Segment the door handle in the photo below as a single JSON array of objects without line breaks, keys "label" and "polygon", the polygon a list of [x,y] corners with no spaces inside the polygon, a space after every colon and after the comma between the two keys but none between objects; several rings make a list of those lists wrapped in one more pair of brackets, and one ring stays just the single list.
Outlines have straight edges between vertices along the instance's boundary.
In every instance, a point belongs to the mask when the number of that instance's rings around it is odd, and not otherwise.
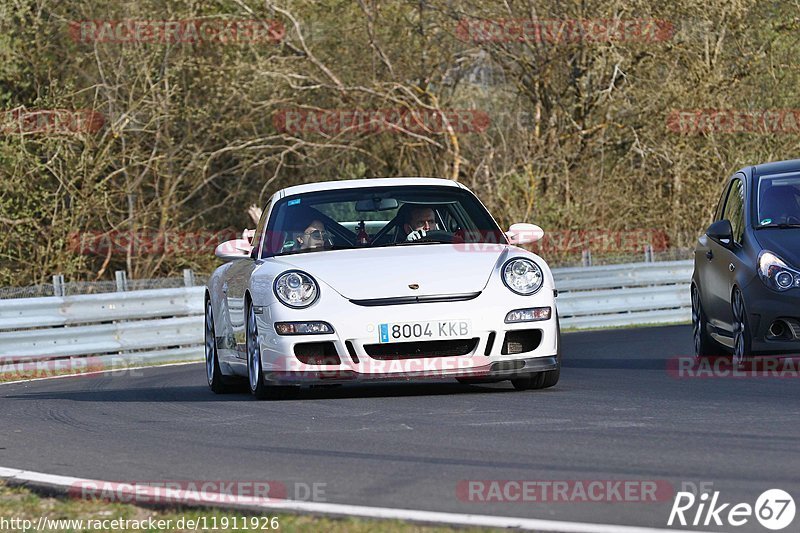
[{"label": "door handle", "polygon": [[712,260],[713,258],[713,252],[710,250],[708,250],[705,254],[708,260]]},{"label": "door handle", "polygon": [[736,267],[735,266],[733,263],[730,263],[728,268],[730,272],[734,272]]}]

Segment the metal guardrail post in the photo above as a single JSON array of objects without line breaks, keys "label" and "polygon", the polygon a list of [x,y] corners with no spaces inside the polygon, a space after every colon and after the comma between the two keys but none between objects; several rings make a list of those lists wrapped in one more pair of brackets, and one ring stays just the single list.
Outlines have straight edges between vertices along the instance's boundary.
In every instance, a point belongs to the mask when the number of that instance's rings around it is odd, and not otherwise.
[{"label": "metal guardrail post", "polygon": [[194,273],[192,269],[183,269],[184,287],[191,287],[195,286],[195,277]]},{"label": "metal guardrail post", "polygon": [[122,270],[118,270],[120,271],[115,271],[116,287],[117,292],[123,292],[128,290],[127,276],[126,271]]},{"label": "metal guardrail post", "polygon": [[587,267],[592,266],[591,250],[587,249],[586,249],[582,251],[582,265],[583,267]]},{"label": "metal guardrail post", "polygon": [[653,249],[652,245],[651,244],[647,244],[644,248],[644,261],[647,262],[654,262]]},{"label": "metal guardrail post", "polygon": [[65,296],[64,277],[62,274],[57,274],[52,277],[53,289],[53,295],[57,297],[61,297]]}]

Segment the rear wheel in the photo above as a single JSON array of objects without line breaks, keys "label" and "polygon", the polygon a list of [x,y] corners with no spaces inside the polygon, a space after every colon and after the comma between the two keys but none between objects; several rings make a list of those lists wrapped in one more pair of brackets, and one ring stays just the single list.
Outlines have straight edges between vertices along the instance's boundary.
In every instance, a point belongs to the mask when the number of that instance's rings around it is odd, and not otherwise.
[{"label": "rear wheel", "polygon": [[693,338],[695,357],[697,361],[719,355],[720,346],[712,339],[708,332],[707,323],[707,318],[701,304],[699,291],[695,285],[692,285],[691,292]]},{"label": "rear wheel", "polygon": [[209,298],[206,303],[205,314],[205,323],[204,342],[207,379],[209,387],[214,393],[219,394],[230,392],[232,388],[226,381],[226,377],[222,374],[219,363],[218,352],[216,342],[213,313],[213,307]]},{"label": "rear wheel", "polygon": [[734,366],[739,367],[743,366],[752,359],[752,339],[745,307],[744,298],[738,287],[734,289],[732,297],[732,303],[734,334],[734,344],[732,358],[732,362]]}]

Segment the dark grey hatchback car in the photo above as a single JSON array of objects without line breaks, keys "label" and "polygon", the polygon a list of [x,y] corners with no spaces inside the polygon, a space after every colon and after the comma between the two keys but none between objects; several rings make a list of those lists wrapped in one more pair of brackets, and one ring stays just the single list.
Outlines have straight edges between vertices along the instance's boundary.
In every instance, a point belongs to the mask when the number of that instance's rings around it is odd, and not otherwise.
[{"label": "dark grey hatchback car", "polygon": [[699,239],[695,251],[691,295],[694,344],[696,356],[702,358],[732,352],[734,364],[741,365],[754,355],[768,355],[800,352],[800,159],[746,167],[728,179],[715,212],[713,222]]}]

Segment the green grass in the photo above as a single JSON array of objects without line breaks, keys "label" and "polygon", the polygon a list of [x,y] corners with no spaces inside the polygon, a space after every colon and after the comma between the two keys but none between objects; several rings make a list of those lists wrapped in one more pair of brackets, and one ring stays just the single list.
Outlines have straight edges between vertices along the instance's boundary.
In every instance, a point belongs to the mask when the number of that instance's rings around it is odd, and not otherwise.
[{"label": "green grass", "polygon": [[[122,519],[142,521],[151,517],[155,520],[171,520],[174,525],[180,520],[198,520],[204,517],[209,528],[215,518],[219,527],[213,531],[268,531],[268,529],[232,528],[220,528],[221,522],[226,517],[231,525],[237,516],[240,526],[244,516],[248,523],[256,516],[277,517],[278,531],[353,533],[378,531],[392,533],[407,533],[411,532],[430,533],[461,531],[476,533],[483,531],[500,531],[491,529],[436,527],[409,524],[398,521],[372,520],[349,518],[329,518],[289,514],[266,514],[262,515],[246,514],[240,511],[227,511],[216,509],[200,509],[194,508],[159,510],[118,503],[41,496],[25,488],[6,486],[0,482],[0,520],[23,519],[31,520],[35,527],[42,515],[52,520],[65,519],[83,519],[85,524],[87,520],[107,520]],[[164,529],[138,529],[138,531],[196,531],[189,529],[179,529],[175,526]],[[96,533],[97,529],[62,529],[57,531]],[[3,529],[0,525],[0,531],[16,531],[8,528]],[[118,529],[105,529],[102,531],[122,531]]]}]

